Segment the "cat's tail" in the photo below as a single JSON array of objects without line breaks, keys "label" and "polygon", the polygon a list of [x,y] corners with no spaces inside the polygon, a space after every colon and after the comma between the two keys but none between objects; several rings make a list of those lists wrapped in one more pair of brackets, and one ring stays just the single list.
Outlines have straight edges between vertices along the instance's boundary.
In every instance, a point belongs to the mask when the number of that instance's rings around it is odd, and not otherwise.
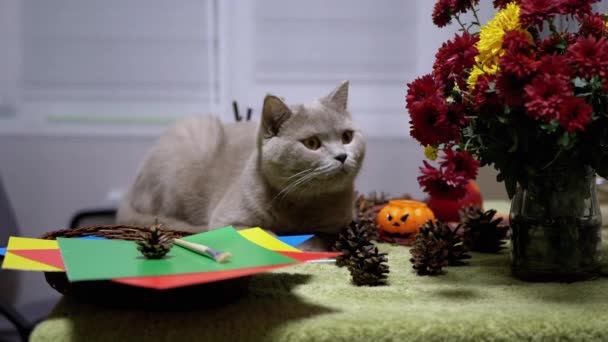
[{"label": "cat's tail", "polygon": [[144,213],[137,210],[132,206],[129,195],[120,202],[120,203],[117,213],[117,223],[120,224],[148,227],[156,223],[162,224],[165,228],[195,232],[208,231],[207,227],[195,226],[180,220],[157,214]]}]

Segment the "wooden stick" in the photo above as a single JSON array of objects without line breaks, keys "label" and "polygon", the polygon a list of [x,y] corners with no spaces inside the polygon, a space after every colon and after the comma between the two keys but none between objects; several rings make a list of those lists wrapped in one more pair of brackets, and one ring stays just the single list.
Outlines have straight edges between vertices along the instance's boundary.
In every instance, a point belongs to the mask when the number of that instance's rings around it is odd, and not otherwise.
[{"label": "wooden stick", "polygon": [[180,239],[174,239],[173,243],[179,246],[187,249],[194,252],[211,258],[220,263],[226,262],[232,255],[228,252],[222,252],[201,244],[194,243]]}]

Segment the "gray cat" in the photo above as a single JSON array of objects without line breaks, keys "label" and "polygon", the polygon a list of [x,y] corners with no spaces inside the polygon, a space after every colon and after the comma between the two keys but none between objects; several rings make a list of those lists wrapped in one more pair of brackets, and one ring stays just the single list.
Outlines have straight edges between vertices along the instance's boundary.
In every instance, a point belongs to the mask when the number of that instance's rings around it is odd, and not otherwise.
[{"label": "gray cat", "polygon": [[354,182],[364,158],[366,141],[347,110],[348,83],[346,80],[327,96],[306,105],[287,106],[280,98],[269,94],[264,99],[261,123],[243,122],[223,125],[216,117],[200,117],[180,121],[164,135],[148,155],[141,167],[134,183],[121,203],[118,213],[118,221],[123,224],[150,225],[157,219],[168,227],[199,232],[231,225],[236,228],[261,227],[276,234],[297,234],[301,233],[334,234],[353,220]]}]

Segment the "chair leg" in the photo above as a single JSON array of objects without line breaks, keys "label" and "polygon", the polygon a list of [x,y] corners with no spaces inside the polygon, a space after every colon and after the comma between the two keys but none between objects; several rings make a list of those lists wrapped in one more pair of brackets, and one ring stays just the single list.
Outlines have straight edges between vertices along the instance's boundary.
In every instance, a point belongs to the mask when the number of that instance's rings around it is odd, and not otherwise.
[{"label": "chair leg", "polygon": [[4,315],[17,329],[22,341],[28,341],[30,334],[32,330],[32,325],[18,312],[10,305],[4,301],[0,299],[0,313]]}]

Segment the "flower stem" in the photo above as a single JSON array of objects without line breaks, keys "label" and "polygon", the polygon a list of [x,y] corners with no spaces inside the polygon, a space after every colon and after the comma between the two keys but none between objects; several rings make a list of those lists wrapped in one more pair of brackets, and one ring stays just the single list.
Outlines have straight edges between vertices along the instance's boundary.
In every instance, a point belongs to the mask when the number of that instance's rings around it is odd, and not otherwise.
[{"label": "flower stem", "polygon": [[554,34],[559,35],[559,33],[556,26],[555,25],[554,20],[555,19],[552,18],[548,19],[548,20],[550,31]]},{"label": "flower stem", "polygon": [[465,26],[461,21],[459,15],[455,15],[455,17],[458,23],[461,27],[461,30],[464,32],[468,32],[468,30]]},{"label": "flower stem", "polygon": [[478,11],[476,7],[477,6],[471,6],[472,12],[473,10],[473,15],[475,19],[475,23],[472,23],[472,25],[475,24],[479,27],[482,25],[480,25],[481,21],[479,19],[478,15]]}]

